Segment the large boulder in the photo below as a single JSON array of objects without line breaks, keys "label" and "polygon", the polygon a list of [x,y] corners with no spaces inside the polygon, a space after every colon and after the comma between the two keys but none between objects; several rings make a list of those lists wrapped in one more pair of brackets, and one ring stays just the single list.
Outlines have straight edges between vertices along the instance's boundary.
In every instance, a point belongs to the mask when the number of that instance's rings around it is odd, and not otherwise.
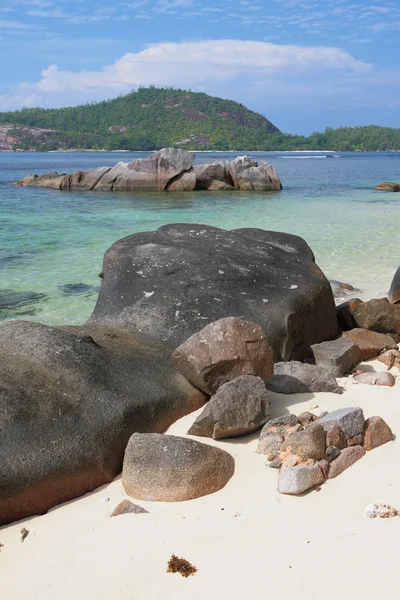
[{"label": "large boulder", "polygon": [[234,189],[233,181],[224,162],[219,160],[210,163],[195,165],[193,169],[197,180],[197,188],[213,191],[220,190],[230,190]]},{"label": "large boulder", "polygon": [[248,375],[243,375],[221,386],[213,397],[208,402],[189,430],[187,434],[209,437],[216,439],[241,436],[251,433],[261,428],[266,422],[270,415],[270,403],[264,381],[259,377]]},{"label": "large boulder", "polygon": [[220,386],[242,375],[249,375],[258,376],[264,380],[268,379],[273,375],[274,367],[272,350],[261,329],[258,325],[235,317],[227,317],[210,324],[190,338],[176,349],[172,356],[174,362],[180,373],[194,385],[209,395],[214,395]]},{"label": "large boulder", "polygon": [[171,224],[154,231],[135,234],[117,241],[105,254],[103,265],[103,279],[97,303],[89,322],[117,325],[132,331],[140,331],[165,341],[175,348],[207,324],[224,317],[237,316],[259,324],[273,349],[275,360],[302,360],[311,355],[310,344],[337,338],[338,333],[334,300],[329,282],[315,263],[312,251],[303,239],[289,234],[253,229],[224,230],[204,225],[190,224]]},{"label": "large boulder", "polygon": [[400,334],[400,304],[393,304],[389,302],[387,298],[369,300],[354,307],[353,316],[358,328],[366,329],[382,333],[391,333]]},{"label": "large boulder", "polygon": [[342,334],[342,339],[346,339],[351,341],[357,345],[360,351],[361,360],[367,360],[376,357],[383,352],[392,349],[397,350],[397,345],[393,338],[390,335],[368,330],[367,329],[355,328]]},{"label": "large boulder", "polygon": [[57,504],[79,496],[113,480],[121,470],[126,446],[133,432],[162,432],[177,419],[202,406],[207,398],[186,381],[172,365],[169,354],[162,345],[139,335],[127,334],[119,330],[95,327],[51,327],[34,322],[10,321],[0,326],[2,360],[0,366],[0,525],[46,511]]},{"label": "large boulder", "polygon": [[265,161],[261,161],[260,165],[246,156],[241,156],[226,164],[228,171],[234,183],[234,187],[243,190],[252,190],[269,191],[282,189],[281,183],[276,171],[270,164]]},{"label": "large boulder", "polygon": [[399,267],[396,272],[393,278],[388,295],[388,299],[390,303],[394,304],[396,303],[400,303],[400,267]]},{"label": "large boulder", "polygon": [[189,500],[216,492],[224,487],[233,475],[235,465],[233,457],[224,450],[191,439],[169,435],[135,433],[130,439],[126,449],[123,466],[122,481],[126,493],[134,498],[142,500],[172,502]]}]

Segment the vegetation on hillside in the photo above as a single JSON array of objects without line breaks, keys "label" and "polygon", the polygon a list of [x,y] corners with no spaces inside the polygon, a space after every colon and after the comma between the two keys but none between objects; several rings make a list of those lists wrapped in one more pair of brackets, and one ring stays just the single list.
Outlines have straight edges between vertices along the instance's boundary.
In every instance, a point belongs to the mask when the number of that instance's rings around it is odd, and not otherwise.
[{"label": "vegetation on hillside", "polygon": [[[0,113],[0,125],[13,124],[14,128],[7,133],[12,136],[11,148],[25,150],[52,150],[69,148],[119,150],[151,150],[175,146],[193,150],[265,150],[294,150],[375,151],[400,150],[400,130],[375,126],[333,129],[328,127],[324,133],[314,133],[308,137],[283,134],[267,119],[236,102],[189,91],[150,87],[111,100],[74,107],[55,109],[31,108],[13,112]],[[28,128],[40,128],[46,130],[45,136],[33,135]]]}]

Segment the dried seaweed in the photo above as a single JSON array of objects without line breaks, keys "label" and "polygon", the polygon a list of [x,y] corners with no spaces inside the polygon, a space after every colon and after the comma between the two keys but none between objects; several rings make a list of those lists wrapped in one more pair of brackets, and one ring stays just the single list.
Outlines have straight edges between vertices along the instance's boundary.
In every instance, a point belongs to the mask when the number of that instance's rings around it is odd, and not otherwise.
[{"label": "dried seaweed", "polygon": [[190,576],[196,574],[197,568],[189,562],[183,558],[180,558],[174,555],[173,554],[168,562],[168,566],[167,573],[179,573],[186,578]]}]

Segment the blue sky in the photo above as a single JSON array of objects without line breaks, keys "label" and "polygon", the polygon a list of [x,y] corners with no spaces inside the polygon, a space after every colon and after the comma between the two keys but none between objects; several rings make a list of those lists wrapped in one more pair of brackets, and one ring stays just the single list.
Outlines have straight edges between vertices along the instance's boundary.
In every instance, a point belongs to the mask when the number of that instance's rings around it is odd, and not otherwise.
[{"label": "blue sky", "polygon": [[0,0],[0,55],[2,76],[0,80],[0,110],[12,110],[26,106],[60,107],[113,97],[145,84],[166,85],[199,91],[236,100],[265,115],[284,132],[307,134],[330,127],[376,124],[400,128],[400,1],[370,0],[221,0],[117,0],[106,2],[88,0]]}]

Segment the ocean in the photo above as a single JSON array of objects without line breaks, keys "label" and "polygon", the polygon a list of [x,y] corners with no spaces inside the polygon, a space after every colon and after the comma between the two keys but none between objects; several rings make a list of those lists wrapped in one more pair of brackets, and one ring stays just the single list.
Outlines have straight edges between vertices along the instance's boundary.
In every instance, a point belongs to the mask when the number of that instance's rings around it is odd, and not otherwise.
[{"label": "ocean", "polygon": [[[400,193],[375,192],[373,188],[380,181],[400,181],[400,153],[248,153],[254,160],[266,160],[277,169],[284,188],[281,192],[264,193],[252,192],[127,193],[92,192],[65,192],[41,188],[16,187],[11,184],[31,173],[59,172],[64,173],[132,160],[150,153],[85,153],[0,153],[0,319],[28,319],[50,324],[81,324],[89,317],[96,301],[103,254],[113,242],[129,234],[155,229],[164,224],[176,222],[201,223],[228,229],[251,226],[301,235],[313,249],[317,262],[328,278],[348,283],[359,289],[354,295],[365,299],[386,295],[393,275],[400,263]],[[218,160],[228,160],[246,153],[196,153],[196,163]]]}]

